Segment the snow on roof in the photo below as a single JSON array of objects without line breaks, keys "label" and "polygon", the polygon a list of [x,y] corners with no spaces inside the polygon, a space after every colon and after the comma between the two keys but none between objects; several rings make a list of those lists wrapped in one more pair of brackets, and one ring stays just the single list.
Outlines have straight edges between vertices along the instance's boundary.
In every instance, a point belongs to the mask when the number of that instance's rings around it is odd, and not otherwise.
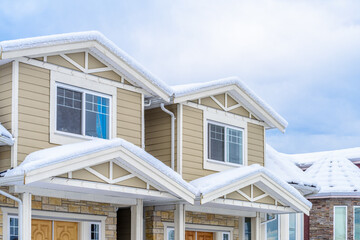
[{"label": "snow on roof", "polygon": [[321,188],[319,192],[316,196],[327,195],[359,195],[360,187],[360,169],[355,165],[351,161],[344,157],[334,156],[328,155],[318,160],[310,167],[306,170],[306,174],[311,180],[316,181]]},{"label": "snow on roof", "polygon": [[64,145],[45,149],[34,152],[28,155],[22,163],[17,167],[6,172],[4,176],[6,177],[22,175],[33,170],[83,156],[116,147],[123,147],[154,167],[173,180],[194,194],[198,193],[197,189],[188,183],[177,173],[160,161],[142,149],[127,141],[119,138],[116,138],[111,140],[99,139],[77,143]]},{"label": "snow on roof", "polygon": [[4,41],[0,42],[0,48],[4,52],[9,51],[26,49],[31,48],[51,46],[55,45],[71,43],[86,41],[96,41],[106,47],[110,51],[129,65],[151,82],[165,91],[168,95],[172,95],[172,91],[170,87],[160,79],[155,76],[139,63],[116,45],[112,41],[107,38],[101,33],[97,31],[88,31],[86,32],[79,32],[36,37],[21,39]]},{"label": "snow on roof", "polygon": [[289,155],[278,152],[268,144],[266,146],[265,167],[271,171],[272,173],[288,182],[288,183],[301,185],[303,186],[316,187],[317,185],[316,181],[309,179],[303,171],[298,167],[296,165],[291,159],[287,156]]},{"label": "snow on roof", "polygon": [[219,80],[210,81],[202,83],[195,83],[182,85],[178,85],[172,86],[173,91],[175,97],[178,97],[186,95],[192,94],[206,90],[214,89],[220,87],[234,85],[238,87],[244,92],[274,118],[278,122],[285,128],[287,127],[288,123],[285,119],[281,116],[270,106],[265,102],[256,94],[243,82],[237,77],[227,77],[229,78],[217,79]]},{"label": "snow on roof", "polygon": [[350,160],[360,160],[360,147],[355,147],[357,148],[339,149],[341,150],[326,151],[309,153],[299,154],[287,154],[292,160],[293,161],[301,167],[307,167],[320,160],[326,157],[330,156],[335,157],[340,157],[338,158],[344,157]]},{"label": "snow on roof", "polygon": [[10,132],[0,123],[0,145],[4,144],[8,145],[12,145],[13,143],[13,138]]},{"label": "snow on roof", "polygon": [[300,193],[300,192],[290,185],[285,181],[272,173],[267,169],[257,164],[254,164],[249,166],[236,168],[231,169],[216,173],[194,180],[189,183],[197,188],[201,194],[206,194],[246,178],[259,173],[263,173],[269,177],[278,184],[307,205],[311,207],[311,203],[304,198]]}]

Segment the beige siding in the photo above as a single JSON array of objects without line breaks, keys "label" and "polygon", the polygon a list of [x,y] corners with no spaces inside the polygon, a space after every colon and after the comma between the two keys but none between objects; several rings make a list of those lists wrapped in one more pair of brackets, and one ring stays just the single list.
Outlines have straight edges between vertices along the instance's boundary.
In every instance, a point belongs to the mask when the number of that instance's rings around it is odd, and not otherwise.
[{"label": "beige siding", "polygon": [[27,155],[34,151],[55,146],[57,146],[49,143],[49,139],[50,133],[49,129],[50,103],[50,71],[48,70],[20,63],[19,68],[19,121],[18,128],[19,126],[18,148],[18,165],[22,162]]},{"label": "beige siding", "polygon": [[185,106],[183,108],[183,160],[183,178],[188,181],[189,181],[214,173],[214,171],[204,170],[203,167],[203,158],[204,160],[203,151],[203,114],[202,110],[197,109]]},{"label": "beige siding", "polygon": [[256,124],[248,123],[248,165],[255,164],[259,164],[264,167],[264,127]]},{"label": "beige siding", "polygon": [[[147,152],[148,152],[166,164],[166,165],[171,166],[171,116],[161,110],[161,108],[153,108],[155,109],[146,110],[145,113],[145,148]],[[176,118],[177,114],[177,106],[175,105],[165,107],[174,113]],[[175,123],[175,169],[176,167],[176,148],[177,141],[176,132],[176,120]]]},{"label": "beige siding", "polygon": [[[7,130],[11,131],[11,110],[12,104],[11,106],[12,100],[11,96],[12,94],[12,62],[4,65],[0,66],[0,122]],[[11,167],[11,148],[8,146],[0,146],[0,171],[6,170]]]},{"label": "beige siding", "polygon": [[142,99],[141,94],[121,89],[117,89],[117,136],[126,140],[140,147],[141,147],[141,135],[142,125],[141,127],[142,121],[142,105],[141,103]]}]

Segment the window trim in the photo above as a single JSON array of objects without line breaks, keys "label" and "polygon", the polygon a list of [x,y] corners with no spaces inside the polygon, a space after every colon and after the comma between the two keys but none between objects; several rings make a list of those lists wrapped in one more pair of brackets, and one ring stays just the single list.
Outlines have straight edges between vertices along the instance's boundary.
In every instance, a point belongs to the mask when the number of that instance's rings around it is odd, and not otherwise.
[{"label": "window trim", "polygon": [[336,205],[338,206],[334,206],[333,211],[333,239],[335,239],[335,227],[336,229],[335,222],[336,224],[335,217],[335,209],[337,208],[344,207],[345,209],[345,214],[346,212],[345,217],[345,239],[349,238],[348,237],[348,232],[347,234],[348,226],[348,219],[347,206],[343,205]]},{"label": "window trim", "polygon": [[[217,171],[221,171],[233,168],[242,167],[248,165],[248,160],[247,147],[248,143],[247,138],[247,123],[245,119],[243,120],[239,119],[239,117],[235,117],[231,114],[225,113],[227,112],[218,111],[214,113],[210,111],[204,110],[203,113],[203,152],[204,150],[203,168],[209,170]],[[208,122],[213,122],[217,124],[223,124],[223,125],[243,130],[243,164],[238,164],[208,159],[208,135],[209,137],[208,128]]]},{"label": "window trim", "polygon": [[[66,144],[79,142],[81,141],[94,139],[95,137],[64,132],[58,131],[56,129],[56,120],[57,115],[56,111],[57,95],[57,86],[62,86],[69,89],[73,88],[73,90],[88,91],[91,95],[91,93],[109,98],[109,139],[110,139],[116,136],[117,124],[117,90],[116,86],[112,86],[101,82],[96,82],[90,81],[85,78],[55,71],[51,71],[50,74],[50,143],[59,144]],[[101,92],[98,91],[101,89]]]}]

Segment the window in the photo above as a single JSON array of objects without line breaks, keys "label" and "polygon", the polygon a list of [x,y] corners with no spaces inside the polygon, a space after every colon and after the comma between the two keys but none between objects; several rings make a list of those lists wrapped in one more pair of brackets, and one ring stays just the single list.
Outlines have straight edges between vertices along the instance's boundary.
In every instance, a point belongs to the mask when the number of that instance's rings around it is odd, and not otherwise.
[{"label": "window", "polygon": [[244,239],[247,240],[251,240],[251,218],[247,218],[247,216],[244,221]]},{"label": "window", "polygon": [[345,206],[334,206],[334,240],[346,240],[347,238],[347,207]]},{"label": "window", "polygon": [[230,240],[230,233],[228,232],[223,232],[222,235],[222,240]]},{"label": "window", "polygon": [[98,224],[91,224],[91,228],[90,230],[91,238],[89,239],[94,240],[99,240],[100,238],[100,225]]},{"label": "window", "polygon": [[277,216],[272,220],[268,221],[266,224],[266,232],[267,240],[278,240],[279,238],[279,217]]},{"label": "window", "polygon": [[244,153],[243,150],[243,129],[227,126],[229,125],[224,125],[216,123],[208,123],[208,159],[213,160],[237,164],[243,164]]},{"label": "window", "polygon": [[58,131],[86,136],[109,139],[110,125],[109,121],[110,117],[110,100],[109,96],[93,92],[79,88],[77,88],[61,84],[57,84],[56,93],[57,98],[56,103],[56,130]]},{"label": "window", "polygon": [[10,221],[9,225],[10,231],[9,230],[10,240],[18,240],[18,218],[16,217],[10,217]]},{"label": "window", "polygon": [[360,207],[354,207],[354,239],[356,240],[360,240]]},{"label": "window", "polygon": [[289,240],[296,240],[296,225],[297,223],[296,218],[296,214],[289,214]]},{"label": "window", "polygon": [[167,240],[174,240],[174,228],[167,228]]}]

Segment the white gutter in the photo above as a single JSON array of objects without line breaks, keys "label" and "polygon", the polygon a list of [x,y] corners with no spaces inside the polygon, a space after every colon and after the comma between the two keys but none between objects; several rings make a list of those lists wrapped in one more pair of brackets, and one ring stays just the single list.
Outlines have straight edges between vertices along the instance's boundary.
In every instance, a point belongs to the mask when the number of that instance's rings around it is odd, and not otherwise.
[{"label": "white gutter", "polygon": [[18,202],[19,210],[18,215],[19,221],[18,230],[18,234],[19,240],[21,240],[23,239],[22,232],[23,221],[22,212],[23,204],[21,200],[20,199],[13,196],[1,190],[0,189],[0,194],[13,200],[17,202]]},{"label": "white gutter", "polygon": [[175,136],[175,117],[173,113],[165,108],[164,105],[164,103],[161,103],[161,108],[163,111],[171,116],[171,167],[174,171],[175,167],[175,147],[174,143],[175,139],[174,140]]}]

